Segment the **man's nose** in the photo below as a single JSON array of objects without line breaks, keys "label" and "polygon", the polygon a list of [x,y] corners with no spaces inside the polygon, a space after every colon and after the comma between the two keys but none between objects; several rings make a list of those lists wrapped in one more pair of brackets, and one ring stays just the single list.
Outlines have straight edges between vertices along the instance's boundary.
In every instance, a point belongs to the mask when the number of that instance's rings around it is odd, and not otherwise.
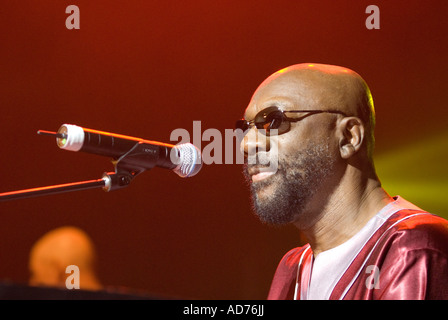
[{"label": "man's nose", "polygon": [[256,127],[252,127],[247,133],[244,137],[241,143],[240,147],[245,157],[253,156],[257,154],[258,152],[263,151],[268,152],[270,148],[270,141],[269,137],[261,133]]}]

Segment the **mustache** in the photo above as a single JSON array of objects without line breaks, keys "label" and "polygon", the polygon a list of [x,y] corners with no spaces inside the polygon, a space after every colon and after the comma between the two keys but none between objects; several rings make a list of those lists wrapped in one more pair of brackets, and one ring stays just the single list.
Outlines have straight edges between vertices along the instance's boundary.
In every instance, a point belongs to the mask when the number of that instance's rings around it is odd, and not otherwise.
[{"label": "mustache", "polygon": [[265,151],[259,151],[254,154],[250,154],[244,157],[244,164],[250,166],[268,166],[272,164],[274,162],[278,164],[278,155],[279,154]]},{"label": "mustache", "polygon": [[268,152],[259,152],[251,158],[249,157],[245,157],[243,167],[243,173],[247,180],[251,182],[251,176],[258,173],[263,172],[272,172],[276,173],[279,169],[279,162],[277,157],[273,157],[268,154]]}]

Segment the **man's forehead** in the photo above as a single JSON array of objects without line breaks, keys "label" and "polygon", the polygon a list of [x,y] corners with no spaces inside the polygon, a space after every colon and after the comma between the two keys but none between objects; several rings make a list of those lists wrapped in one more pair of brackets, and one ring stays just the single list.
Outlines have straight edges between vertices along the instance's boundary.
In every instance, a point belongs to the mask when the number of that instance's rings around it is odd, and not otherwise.
[{"label": "man's forehead", "polygon": [[271,77],[265,80],[256,90],[245,112],[245,117],[248,119],[253,118],[258,111],[270,106],[277,106],[284,110],[293,109],[299,107],[306,108],[312,97],[312,88],[304,80],[292,74],[288,73],[277,77]]},{"label": "man's forehead", "polygon": [[347,79],[353,80],[355,73],[349,69],[337,66],[327,65],[301,64],[303,65],[297,65],[280,70],[269,77],[257,88],[245,112],[245,119],[252,119],[256,113],[263,109],[272,105],[277,105],[284,110],[288,110],[297,109],[301,110],[312,109],[328,109],[338,107],[334,104],[341,101],[347,88]]}]

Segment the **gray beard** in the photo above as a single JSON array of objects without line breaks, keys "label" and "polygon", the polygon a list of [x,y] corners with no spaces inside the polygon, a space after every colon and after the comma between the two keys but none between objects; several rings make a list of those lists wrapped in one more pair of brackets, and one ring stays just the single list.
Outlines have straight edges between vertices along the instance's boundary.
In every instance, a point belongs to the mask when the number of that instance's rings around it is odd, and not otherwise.
[{"label": "gray beard", "polygon": [[[335,160],[330,155],[328,144],[310,147],[294,156],[279,158],[278,169],[274,175],[267,178],[256,183],[252,183],[251,178],[248,173],[249,165],[245,164],[244,169],[245,178],[251,189],[251,200],[253,210],[262,222],[274,225],[284,225],[296,221],[299,217],[303,215],[308,204],[322,185],[328,176],[332,174],[335,164]],[[260,198],[259,191],[273,184],[274,185],[273,192]]]}]

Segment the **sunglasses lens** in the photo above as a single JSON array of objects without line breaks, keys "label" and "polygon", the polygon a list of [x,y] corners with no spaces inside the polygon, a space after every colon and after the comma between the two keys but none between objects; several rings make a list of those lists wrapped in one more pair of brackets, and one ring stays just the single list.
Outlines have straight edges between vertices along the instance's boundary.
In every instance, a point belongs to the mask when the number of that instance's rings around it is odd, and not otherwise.
[{"label": "sunglasses lens", "polygon": [[[245,131],[250,128],[250,122],[253,122],[255,126],[260,132],[260,133],[265,135],[280,134],[284,133],[288,131],[290,126],[289,122],[286,118],[281,110],[274,106],[262,110],[256,115],[253,121],[248,121],[244,119],[236,121],[236,128]],[[275,132],[271,132],[271,130],[275,130]]]},{"label": "sunglasses lens", "polygon": [[[272,135],[271,130],[276,128],[278,135],[284,132],[285,126],[288,127],[288,123],[285,119],[282,111],[275,107],[271,107],[261,111],[255,118],[255,123],[258,129],[262,129],[262,133],[268,135]],[[286,130],[287,132],[287,127]]]},{"label": "sunglasses lens", "polygon": [[281,126],[283,122],[283,113],[281,112],[272,112],[271,114],[267,115],[266,119],[266,123],[263,125],[264,129],[268,130],[271,129],[279,129]]}]

